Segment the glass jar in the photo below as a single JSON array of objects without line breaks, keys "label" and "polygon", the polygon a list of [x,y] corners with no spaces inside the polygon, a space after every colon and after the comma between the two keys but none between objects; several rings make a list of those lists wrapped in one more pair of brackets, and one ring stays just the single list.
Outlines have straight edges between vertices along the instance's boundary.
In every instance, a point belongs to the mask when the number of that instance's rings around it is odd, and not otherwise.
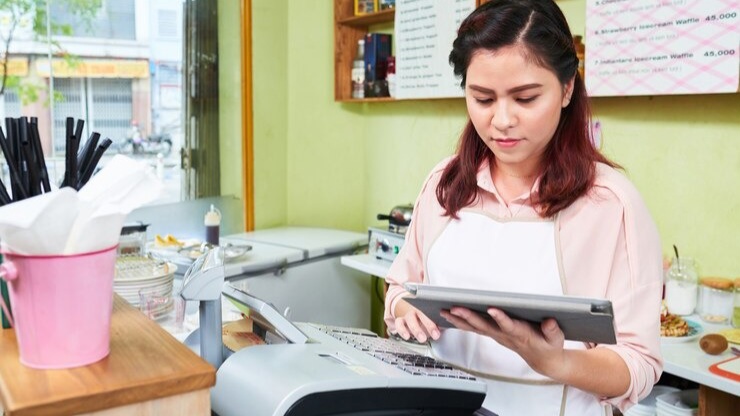
[{"label": "glass jar", "polygon": [[736,278],[734,282],[734,303],[732,319],[732,326],[735,328],[740,328],[740,278]]},{"label": "glass jar", "polygon": [[734,294],[734,283],[731,279],[716,277],[704,277],[700,279],[699,294],[699,304],[697,310],[702,320],[712,323],[727,323],[731,318],[733,310]]},{"label": "glass jar", "polygon": [[696,307],[698,290],[698,275],[696,271],[693,258],[682,258],[678,259],[674,258],[665,276],[666,283],[665,292],[665,298],[666,306],[669,312],[676,315],[689,315],[693,313]]}]

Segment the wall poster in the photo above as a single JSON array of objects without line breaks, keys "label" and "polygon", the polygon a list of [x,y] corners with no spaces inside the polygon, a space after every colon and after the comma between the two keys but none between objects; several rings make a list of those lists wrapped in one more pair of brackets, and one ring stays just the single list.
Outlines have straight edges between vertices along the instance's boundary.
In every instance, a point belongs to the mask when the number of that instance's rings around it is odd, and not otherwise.
[{"label": "wall poster", "polygon": [[396,64],[396,99],[463,97],[464,93],[460,85],[461,80],[454,76],[452,67],[447,63],[459,24],[476,8],[476,0],[397,0],[395,18]]},{"label": "wall poster", "polygon": [[740,72],[740,0],[587,0],[586,21],[586,85],[590,96],[614,96],[725,93],[737,92]]}]

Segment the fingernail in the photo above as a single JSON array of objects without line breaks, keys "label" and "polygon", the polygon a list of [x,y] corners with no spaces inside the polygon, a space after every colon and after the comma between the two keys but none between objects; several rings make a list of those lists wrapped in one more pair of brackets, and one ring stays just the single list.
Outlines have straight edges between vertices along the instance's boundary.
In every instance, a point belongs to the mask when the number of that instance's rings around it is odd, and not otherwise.
[{"label": "fingernail", "polygon": [[416,335],[417,340],[420,342],[426,342],[426,338],[425,334],[421,333],[420,333]]},{"label": "fingernail", "polygon": [[433,331],[432,332],[432,338],[435,340],[439,339],[439,338],[441,335],[439,331],[435,330]]}]

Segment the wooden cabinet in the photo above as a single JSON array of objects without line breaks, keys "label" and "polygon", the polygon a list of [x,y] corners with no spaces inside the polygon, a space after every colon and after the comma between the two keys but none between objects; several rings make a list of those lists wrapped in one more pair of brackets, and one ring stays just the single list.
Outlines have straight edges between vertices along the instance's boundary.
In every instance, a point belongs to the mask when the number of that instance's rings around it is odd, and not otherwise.
[{"label": "wooden cabinet", "polygon": [[363,38],[368,31],[369,26],[382,23],[393,22],[395,17],[395,9],[386,10],[366,15],[354,16],[354,0],[334,0],[334,58],[335,64],[334,68],[335,80],[335,101],[348,102],[393,101],[391,97],[359,99],[353,99],[351,92],[351,67],[357,48],[357,41]]}]

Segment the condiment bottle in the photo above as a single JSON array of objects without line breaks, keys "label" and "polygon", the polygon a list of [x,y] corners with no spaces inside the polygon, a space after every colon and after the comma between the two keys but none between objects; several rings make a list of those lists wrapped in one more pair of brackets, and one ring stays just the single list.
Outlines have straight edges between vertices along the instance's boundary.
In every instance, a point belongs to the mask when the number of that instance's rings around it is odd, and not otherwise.
[{"label": "condiment bottle", "polygon": [[219,243],[221,215],[220,211],[211,203],[210,210],[206,214],[204,218],[204,223],[206,230],[206,242],[213,245],[218,245]]},{"label": "condiment bottle", "polygon": [[699,293],[699,306],[696,308],[700,316],[704,321],[712,323],[724,323],[730,320],[733,311],[734,291],[734,282],[730,279],[718,277],[702,277],[700,280]]},{"label": "condiment bottle", "polygon": [[696,307],[698,290],[698,276],[695,268],[693,259],[682,257],[680,259],[674,258],[666,275],[665,300],[669,312],[676,315],[689,315],[693,313]]},{"label": "condiment bottle", "polygon": [[352,91],[352,98],[359,99],[365,98],[365,74],[364,51],[365,39],[359,39],[358,41],[356,54],[353,62],[351,71]]},{"label": "condiment bottle", "polygon": [[395,56],[389,56],[387,59],[387,77],[389,96],[392,97],[396,97],[396,73]]}]

